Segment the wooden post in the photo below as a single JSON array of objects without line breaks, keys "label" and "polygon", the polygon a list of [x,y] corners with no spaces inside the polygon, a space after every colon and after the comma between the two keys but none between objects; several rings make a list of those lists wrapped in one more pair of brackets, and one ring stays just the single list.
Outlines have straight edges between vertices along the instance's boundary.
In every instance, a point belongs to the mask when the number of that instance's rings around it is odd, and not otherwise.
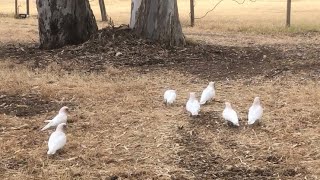
[{"label": "wooden post", "polygon": [[18,0],[15,0],[15,17],[18,17]]},{"label": "wooden post", "polygon": [[190,13],[191,23],[191,27],[195,26],[194,25],[194,19],[195,21],[194,12],[194,0],[190,0]]},{"label": "wooden post", "polygon": [[99,4],[101,12],[102,21],[107,21],[107,16],[105,6],[104,0],[99,0]]},{"label": "wooden post", "polygon": [[287,14],[286,23],[286,27],[290,27],[291,23],[291,0],[287,0]]},{"label": "wooden post", "polygon": [[29,0],[26,0],[26,13],[28,17],[30,14],[29,4]]}]

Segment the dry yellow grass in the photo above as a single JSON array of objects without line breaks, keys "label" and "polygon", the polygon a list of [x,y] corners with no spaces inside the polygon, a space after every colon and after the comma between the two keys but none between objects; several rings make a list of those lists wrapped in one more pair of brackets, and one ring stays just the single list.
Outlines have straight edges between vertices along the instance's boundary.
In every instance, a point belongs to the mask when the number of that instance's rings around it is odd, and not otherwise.
[{"label": "dry yellow grass", "polygon": [[[69,178],[73,177],[72,173],[79,173],[86,179],[111,174],[126,173],[144,171],[151,173],[165,175],[167,169],[177,168],[166,165],[164,161],[169,161],[168,155],[174,144],[169,143],[175,128],[175,121],[166,120],[166,110],[162,106],[160,94],[162,89],[160,84],[155,84],[159,82],[152,82],[154,77],[142,76],[133,72],[121,71],[110,67],[104,75],[87,75],[79,73],[72,75],[54,70],[32,72],[20,66],[13,67],[2,62],[1,69],[2,91],[10,94],[33,93],[40,94],[44,98],[51,98],[57,101],[70,100],[76,104],[76,108],[72,109],[70,118],[73,123],[67,128],[68,143],[62,156],[51,159],[46,157],[46,142],[49,135],[48,132],[40,132],[39,128],[44,125],[43,120],[49,118],[54,112],[47,114],[25,119],[21,121],[14,117],[2,116],[0,121],[3,125],[1,150],[2,164],[9,163],[11,159],[19,161],[27,160],[27,166],[17,171],[7,169],[6,173],[1,173],[3,178],[9,178],[11,173],[18,179],[25,177],[31,177],[32,171],[37,177],[48,178]],[[23,126],[28,127],[21,130],[12,130],[12,128]],[[28,146],[31,142],[35,146]],[[87,164],[74,164],[81,162]],[[55,82],[49,84],[49,80]],[[96,166],[91,168],[88,166]]]},{"label": "dry yellow grass", "polygon": [[[182,23],[185,28],[185,32],[201,33],[211,31],[215,31],[222,32],[226,31],[247,32],[263,33],[264,34],[273,33],[271,34],[298,32],[313,31],[320,31],[320,2],[317,0],[297,0],[292,2],[292,28],[288,29],[284,28],[286,15],[286,0],[276,0],[272,1],[264,0],[257,0],[256,2],[246,1],[244,4],[240,5],[231,0],[224,0],[215,10],[208,14],[205,18],[196,20],[196,27],[192,28],[186,28],[190,25],[189,15],[190,9],[189,0],[179,0],[178,2],[180,18]],[[105,1],[108,15],[114,20],[116,24],[128,24],[130,17],[131,0],[117,0],[113,1]],[[220,1],[216,0],[197,0],[195,3],[195,13],[196,17],[201,17],[216,4]],[[9,14],[14,14],[14,1],[4,0],[1,7],[0,13]],[[92,0],[91,5],[97,20],[101,20],[100,12],[97,0]],[[31,3],[31,14],[35,15],[37,13],[34,0]],[[25,4],[21,3],[21,9],[25,9]],[[237,2],[241,2],[244,0],[240,0]]]},{"label": "dry yellow grass", "polygon": [[[19,118],[1,114],[0,123],[2,123],[0,152],[2,168],[0,177],[13,179],[30,178],[48,178],[71,179],[77,177],[85,179],[92,178],[102,178],[114,174],[121,175],[126,174],[131,179],[144,179],[152,177],[162,179],[168,179],[178,172],[188,179],[198,176],[178,166],[175,162],[179,158],[177,153],[187,148],[176,143],[175,138],[183,138],[178,133],[178,126],[183,126],[188,131],[198,131],[198,137],[208,144],[206,151],[214,153],[227,161],[233,162],[235,166],[261,167],[267,156],[280,158],[290,167],[300,165],[305,166],[310,173],[307,177],[316,179],[320,174],[319,153],[319,121],[320,114],[318,110],[320,100],[319,83],[307,80],[298,83],[299,79],[291,77],[285,77],[268,81],[258,78],[253,78],[253,84],[246,86],[246,80],[228,81],[217,81],[217,99],[221,101],[230,100],[242,119],[240,130],[235,130],[223,125],[220,115],[224,104],[216,102],[203,107],[202,114],[219,117],[205,120],[210,124],[217,124],[216,127],[201,125],[193,127],[189,124],[199,121],[190,119],[184,111],[184,104],[190,91],[196,91],[198,95],[207,82],[192,76],[184,76],[176,72],[163,70],[142,75],[131,69],[122,69],[108,68],[106,72],[98,74],[68,73],[60,70],[56,64],[46,70],[32,71],[23,66],[10,63],[6,61],[0,64],[1,93],[12,94],[23,94],[34,93],[58,102],[71,102],[75,104],[70,115],[70,122],[67,129],[68,142],[63,151],[58,155],[52,158],[47,158],[47,140],[51,131],[43,132],[38,131],[45,124],[43,120],[50,118],[55,112],[29,117]],[[265,111],[263,119],[263,126],[252,129],[244,126],[247,110],[256,94],[261,97]],[[166,85],[178,90],[178,103],[171,107],[165,107],[162,103],[162,94]],[[238,148],[227,147],[230,142],[236,143]],[[242,153],[239,148],[248,150]]]}]

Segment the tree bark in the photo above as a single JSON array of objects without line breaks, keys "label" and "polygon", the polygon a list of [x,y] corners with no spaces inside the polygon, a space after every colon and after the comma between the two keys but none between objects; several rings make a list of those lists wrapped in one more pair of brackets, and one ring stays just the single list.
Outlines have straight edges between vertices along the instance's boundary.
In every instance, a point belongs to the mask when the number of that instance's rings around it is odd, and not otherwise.
[{"label": "tree bark", "polygon": [[107,15],[105,5],[104,0],[99,0],[99,4],[100,8],[102,21],[107,21]]},{"label": "tree bark", "polygon": [[89,4],[88,0],[37,0],[38,20],[39,28],[40,44],[40,48],[48,49],[59,48],[71,44],[79,44],[84,42],[88,40],[93,34],[97,32],[98,28],[96,23],[95,18]]},{"label": "tree bark", "polygon": [[131,14],[130,23],[129,27],[132,29],[134,28],[136,21],[138,13],[138,10],[141,4],[141,1],[143,0],[132,0],[131,7]]},{"label": "tree bark", "polygon": [[137,34],[145,37],[149,39],[163,43],[172,46],[184,46],[186,42],[185,43],[185,38],[182,32],[181,24],[180,24],[177,4],[177,0],[142,0],[140,7],[138,7],[138,14],[136,22],[134,26],[134,29]]}]

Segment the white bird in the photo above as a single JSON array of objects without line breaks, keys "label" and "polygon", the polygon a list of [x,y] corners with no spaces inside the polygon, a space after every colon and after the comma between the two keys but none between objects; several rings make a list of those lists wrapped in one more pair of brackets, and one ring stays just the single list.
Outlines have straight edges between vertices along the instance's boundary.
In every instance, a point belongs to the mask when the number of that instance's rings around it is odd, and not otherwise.
[{"label": "white bird", "polygon": [[215,95],[214,82],[209,82],[209,84],[203,91],[200,99],[200,103],[201,105],[206,103],[206,102],[211,100],[214,99]]},{"label": "white bird", "polygon": [[65,106],[60,109],[58,114],[51,120],[46,120],[43,122],[48,122],[48,124],[44,127],[40,130],[42,131],[48,129],[48,128],[57,126],[62,123],[66,123],[67,121],[68,107]]},{"label": "white bird", "polygon": [[176,95],[177,97],[176,92],[175,90],[166,90],[164,94],[164,102],[167,104],[172,104],[176,99]]},{"label": "white bird", "polygon": [[200,104],[198,100],[197,101],[196,96],[194,92],[191,92],[189,97],[189,101],[188,99],[186,106],[186,110],[191,113],[192,116],[197,116],[199,114],[200,108]]},{"label": "white bird", "polygon": [[55,154],[57,150],[63,148],[66,143],[66,136],[63,130],[63,129],[66,124],[64,123],[62,123],[58,125],[55,131],[50,135],[48,143],[48,150],[47,154],[49,155],[51,154]]},{"label": "white bird", "polygon": [[263,109],[260,103],[260,99],[259,97],[255,97],[255,98],[252,105],[249,109],[248,116],[248,124],[251,125],[255,123],[255,122],[260,120],[262,117],[263,113]]},{"label": "white bird", "polygon": [[224,119],[228,122],[231,122],[233,125],[238,126],[239,126],[239,122],[238,117],[236,111],[232,109],[231,104],[228,102],[226,102],[225,105],[226,105],[224,110],[223,111],[222,115]]}]

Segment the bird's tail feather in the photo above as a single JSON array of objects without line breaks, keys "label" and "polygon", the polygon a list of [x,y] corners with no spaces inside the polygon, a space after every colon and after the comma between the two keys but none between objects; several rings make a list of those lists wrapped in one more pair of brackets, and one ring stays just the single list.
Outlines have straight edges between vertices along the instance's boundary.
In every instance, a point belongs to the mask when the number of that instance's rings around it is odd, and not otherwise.
[{"label": "bird's tail feather", "polygon": [[51,126],[50,123],[48,124],[44,127],[40,130],[43,131],[47,129]]},{"label": "bird's tail feather", "polygon": [[50,155],[51,154],[55,154],[55,151],[51,150],[48,150],[47,154]]}]

